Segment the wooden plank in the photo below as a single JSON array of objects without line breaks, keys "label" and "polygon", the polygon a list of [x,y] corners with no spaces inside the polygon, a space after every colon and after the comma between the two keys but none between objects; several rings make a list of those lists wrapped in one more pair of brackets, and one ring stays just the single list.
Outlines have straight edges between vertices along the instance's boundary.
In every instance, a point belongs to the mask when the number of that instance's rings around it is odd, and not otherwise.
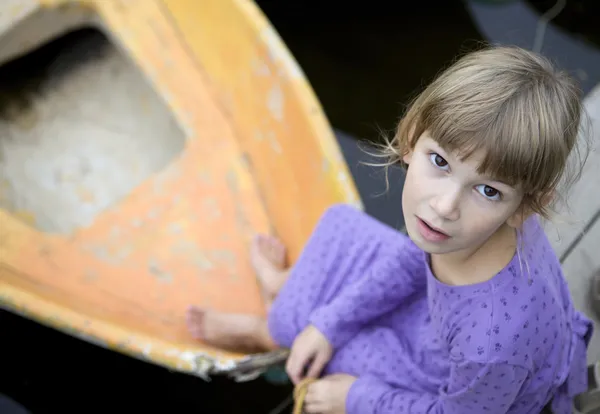
[{"label": "wooden plank", "polygon": [[598,333],[600,328],[600,321],[592,311],[590,299],[591,283],[591,279],[594,272],[600,268],[600,255],[598,255],[598,247],[600,244],[600,222],[596,222],[582,239],[563,264],[563,268],[575,306],[580,311],[593,320],[595,329],[588,351],[588,363],[592,363],[600,361],[600,334]]},{"label": "wooden plank", "polygon": [[567,193],[567,200],[569,211],[561,211],[559,216],[553,219],[551,223],[546,223],[545,227],[549,238],[558,255],[564,260],[575,248],[585,230],[596,217],[600,208],[600,193],[596,181],[600,174],[600,84],[584,99],[584,106],[590,120],[588,132],[591,136],[588,158],[580,179]]}]

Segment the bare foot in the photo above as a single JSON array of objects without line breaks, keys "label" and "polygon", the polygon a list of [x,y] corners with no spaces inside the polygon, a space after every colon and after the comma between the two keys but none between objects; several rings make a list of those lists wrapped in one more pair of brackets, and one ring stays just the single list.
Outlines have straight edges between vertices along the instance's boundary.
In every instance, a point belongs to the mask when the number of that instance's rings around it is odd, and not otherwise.
[{"label": "bare foot", "polygon": [[262,289],[266,300],[269,304],[273,300],[287,279],[286,262],[286,251],[285,247],[281,241],[275,237],[266,235],[257,235],[251,245],[251,261]]},{"label": "bare foot", "polygon": [[277,349],[269,334],[266,319],[258,316],[214,311],[191,305],[186,312],[186,322],[191,335],[196,339],[225,350],[251,353],[268,351]]}]

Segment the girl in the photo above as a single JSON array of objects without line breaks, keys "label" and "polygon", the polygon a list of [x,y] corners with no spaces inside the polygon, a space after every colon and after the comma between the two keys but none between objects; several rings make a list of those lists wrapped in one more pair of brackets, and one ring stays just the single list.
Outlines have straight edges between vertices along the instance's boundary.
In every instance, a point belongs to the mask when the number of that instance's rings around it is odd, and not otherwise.
[{"label": "girl", "polygon": [[197,338],[221,347],[245,347],[249,350],[292,347],[286,370],[296,384],[304,376],[326,375],[309,386],[305,408],[307,413],[538,413],[550,402],[554,413],[570,413],[572,397],[586,389],[586,348],[592,332],[591,322],[574,309],[560,265],[537,219],[547,216],[578,134],[581,112],[579,92],[572,80],[540,56],[515,47],[494,47],[468,54],[440,75],[408,108],[385,155],[407,167],[402,206],[408,237],[347,206],[332,206],[323,216],[290,274],[284,268],[284,248],[275,238],[260,236],[253,245],[252,258],[270,309],[267,320],[251,315],[226,314],[193,306],[188,312],[188,328]]}]

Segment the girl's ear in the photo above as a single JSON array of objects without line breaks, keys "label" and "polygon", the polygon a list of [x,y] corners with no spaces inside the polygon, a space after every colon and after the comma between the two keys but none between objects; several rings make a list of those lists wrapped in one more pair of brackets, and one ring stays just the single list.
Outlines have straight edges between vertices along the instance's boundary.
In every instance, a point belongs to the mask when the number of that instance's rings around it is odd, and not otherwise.
[{"label": "girl's ear", "polygon": [[407,165],[409,165],[411,161],[413,153],[413,151],[412,150],[408,150],[406,154],[402,157],[403,162]]},{"label": "girl's ear", "polygon": [[[413,151],[413,149],[408,149],[406,153],[403,155],[402,160],[406,165],[409,165],[412,159]],[[409,142],[413,142],[413,134],[415,133],[416,125],[414,124],[410,127],[408,135],[408,140]]]},{"label": "girl's ear", "polygon": [[523,208],[519,208],[507,221],[507,224],[511,227],[515,229],[519,229],[521,228],[523,224],[531,214],[527,214]]},{"label": "girl's ear", "polygon": [[541,200],[541,204],[544,208],[545,207],[551,204],[554,200],[556,196],[556,192],[555,190],[551,190],[551,191],[542,196]]},{"label": "girl's ear", "polygon": [[534,213],[528,206],[526,203],[522,203],[520,207],[513,213],[513,215],[508,218],[507,223],[509,226],[515,229],[521,229],[526,220]]},{"label": "girl's ear", "polygon": [[[524,201],[514,214],[507,220],[507,224],[511,227],[519,229],[524,223],[534,212],[528,205],[529,204]],[[556,194],[554,190],[541,197],[540,202],[541,206],[544,207],[548,206],[553,200]]]}]

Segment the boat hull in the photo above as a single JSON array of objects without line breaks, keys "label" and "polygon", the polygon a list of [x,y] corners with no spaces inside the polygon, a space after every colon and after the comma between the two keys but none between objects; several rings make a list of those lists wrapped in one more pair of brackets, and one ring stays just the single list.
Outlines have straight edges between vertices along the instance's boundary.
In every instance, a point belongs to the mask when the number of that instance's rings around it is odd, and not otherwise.
[{"label": "boat hull", "polygon": [[[266,315],[248,255],[248,245],[256,232],[275,233],[288,246],[290,262],[294,262],[321,214],[333,203],[362,204],[326,118],[306,78],[275,31],[254,3],[244,0],[41,0],[7,2],[11,18],[0,22],[0,63],[21,59],[53,39],[82,28],[93,28],[107,40],[99,40],[96,33],[85,38],[89,41],[54,60],[35,87],[28,104],[11,110],[15,97],[7,96],[0,126],[11,139],[0,140],[0,306],[83,339],[171,369],[202,376],[214,373],[238,373],[240,378],[285,357],[285,353],[250,355],[226,352],[193,340],[185,329],[184,312],[191,303],[227,311]],[[93,50],[85,60],[76,56]]]}]

